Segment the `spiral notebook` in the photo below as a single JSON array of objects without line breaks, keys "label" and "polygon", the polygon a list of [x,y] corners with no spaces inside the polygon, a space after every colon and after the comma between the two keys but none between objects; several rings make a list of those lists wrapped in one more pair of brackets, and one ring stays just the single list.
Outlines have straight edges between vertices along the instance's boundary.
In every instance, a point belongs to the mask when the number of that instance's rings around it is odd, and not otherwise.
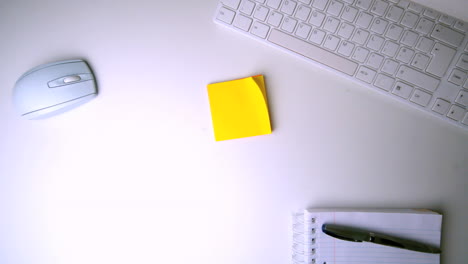
[{"label": "spiral notebook", "polygon": [[346,263],[367,264],[440,264],[440,254],[423,253],[364,242],[360,243],[341,240],[329,236],[322,232],[322,224],[331,223],[350,226],[421,242],[430,245],[440,247],[442,215],[428,210],[415,210],[411,209],[401,210],[362,210],[310,209],[293,214],[293,231],[292,264],[341,264]]}]

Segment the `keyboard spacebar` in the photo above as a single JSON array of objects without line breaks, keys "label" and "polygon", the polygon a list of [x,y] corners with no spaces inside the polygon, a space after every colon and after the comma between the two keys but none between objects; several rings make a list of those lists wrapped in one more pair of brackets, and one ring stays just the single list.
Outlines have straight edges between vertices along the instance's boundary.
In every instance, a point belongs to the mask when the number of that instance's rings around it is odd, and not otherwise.
[{"label": "keyboard spacebar", "polygon": [[320,63],[330,67],[344,73],[353,76],[358,66],[358,64],[350,60],[344,58],[333,53],[316,46],[292,36],[275,29],[273,29],[268,39],[271,42]]}]

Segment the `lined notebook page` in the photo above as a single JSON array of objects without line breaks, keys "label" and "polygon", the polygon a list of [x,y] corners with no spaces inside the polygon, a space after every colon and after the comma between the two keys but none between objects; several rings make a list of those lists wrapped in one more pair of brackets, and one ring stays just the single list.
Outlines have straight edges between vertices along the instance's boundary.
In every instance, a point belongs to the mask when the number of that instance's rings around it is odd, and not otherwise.
[{"label": "lined notebook page", "polygon": [[365,263],[400,264],[440,264],[440,254],[433,254],[417,252],[374,244],[365,242],[361,243],[345,241],[333,238],[323,233],[321,229],[322,225],[326,223],[331,223],[350,226],[380,233],[390,235],[422,242],[435,246],[440,246],[442,215],[431,212],[422,213],[414,210],[407,211],[375,212],[359,212],[355,211],[345,212],[323,212],[306,211],[304,214],[304,223],[306,223],[306,229],[316,231],[308,234],[316,240],[310,244],[306,250],[313,253],[306,262],[320,264]]}]

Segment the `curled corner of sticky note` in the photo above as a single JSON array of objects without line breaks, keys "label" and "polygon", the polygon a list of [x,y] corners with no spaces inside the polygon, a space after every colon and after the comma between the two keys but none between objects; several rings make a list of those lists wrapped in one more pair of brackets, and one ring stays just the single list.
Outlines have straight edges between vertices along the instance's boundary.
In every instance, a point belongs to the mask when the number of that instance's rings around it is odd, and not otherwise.
[{"label": "curled corner of sticky note", "polygon": [[211,84],[207,86],[211,112],[215,139],[218,141],[255,136],[269,134],[272,132],[271,127],[267,99],[265,83],[262,74],[241,79]]}]

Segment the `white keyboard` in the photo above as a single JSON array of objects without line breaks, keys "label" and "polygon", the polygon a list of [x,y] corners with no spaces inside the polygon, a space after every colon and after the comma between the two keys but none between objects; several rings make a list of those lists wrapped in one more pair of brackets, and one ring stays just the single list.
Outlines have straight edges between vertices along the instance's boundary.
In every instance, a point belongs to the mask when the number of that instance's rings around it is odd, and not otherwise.
[{"label": "white keyboard", "polygon": [[214,21],[237,31],[301,57],[315,64],[333,70],[337,73],[429,113],[468,131],[468,83],[467,79],[468,65],[468,23],[406,0],[257,0],[221,0],[215,14]]}]

